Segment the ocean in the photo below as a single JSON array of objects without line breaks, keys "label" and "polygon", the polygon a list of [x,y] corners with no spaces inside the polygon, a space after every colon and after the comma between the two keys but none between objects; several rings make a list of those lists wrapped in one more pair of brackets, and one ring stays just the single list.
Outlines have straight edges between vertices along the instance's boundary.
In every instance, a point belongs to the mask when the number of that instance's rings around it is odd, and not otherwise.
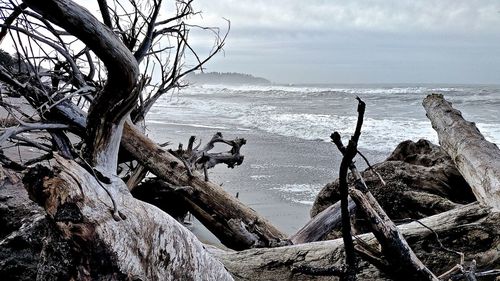
[{"label": "ocean", "polygon": [[[196,135],[203,140],[208,140],[216,132],[221,131],[226,138],[243,137],[249,141],[242,150],[245,157],[243,165],[234,169],[218,167],[211,171],[210,177],[258,211],[262,212],[287,231],[291,232],[308,219],[308,211],[318,191],[327,183],[336,179],[340,162],[340,155],[329,139],[332,132],[338,131],[346,142],[353,132],[357,117],[357,95],[365,102],[367,107],[358,150],[367,154],[372,163],[383,161],[401,141],[425,138],[437,144],[438,140],[421,104],[424,97],[431,93],[441,93],[459,109],[467,120],[473,121],[488,140],[500,146],[500,86],[482,85],[280,85],[258,86],[194,85],[161,98],[151,110],[147,118],[150,136],[159,142],[172,141],[174,148],[178,142],[186,143],[189,135]],[[292,215],[275,209],[288,207],[293,208]],[[364,163],[358,159],[358,164],[363,167]]]}]

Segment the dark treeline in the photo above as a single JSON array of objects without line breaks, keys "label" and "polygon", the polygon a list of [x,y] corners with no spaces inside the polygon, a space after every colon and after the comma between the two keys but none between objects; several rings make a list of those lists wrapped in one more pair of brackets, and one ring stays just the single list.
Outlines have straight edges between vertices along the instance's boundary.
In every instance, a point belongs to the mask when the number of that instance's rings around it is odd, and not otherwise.
[{"label": "dark treeline", "polygon": [[258,77],[248,74],[239,73],[231,72],[209,72],[207,73],[192,73],[187,75],[186,79],[188,83],[195,84],[224,84],[237,85],[246,84],[244,85],[253,84],[260,85],[271,84],[271,82],[264,78]]}]

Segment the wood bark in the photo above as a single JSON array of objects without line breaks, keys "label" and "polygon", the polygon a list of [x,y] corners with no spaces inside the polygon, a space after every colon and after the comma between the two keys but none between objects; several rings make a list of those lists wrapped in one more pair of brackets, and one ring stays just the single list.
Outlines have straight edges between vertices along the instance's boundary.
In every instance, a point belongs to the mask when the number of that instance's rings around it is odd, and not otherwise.
[{"label": "wood bark", "polygon": [[[496,212],[492,212],[476,203],[471,204],[420,220],[422,224],[414,222],[398,226],[403,235],[422,261],[436,274],[444,273],[461,261],[459,255],[449,251],[450,250],[464,253],[466,262],[476,259],[478,269],[497,268],[500,264],[500,257],[497,250],[500,245],[500,215]],[[336,276],[313,276],[292,272],[293,268],[303,266],[318,268],[327,268],[333,265],[340,267],[344,261],[344,255],[342,239],[331,240],[269,249],[252,249],[238,252],[226,251],[210,248],[209,250],[221,261],[236,280],[339,280]],[[357,276],[358,280],[395,280],[391,277],[366,261],[361,261]],[[380,247],[374,235],[370,233],[357,236],[354,243],[375,248]],[[442,249],[437,241],[436,233],[442,243],[447,249]]]},{"label": "wood bark", "polygon": [[[56,163],[53,171],[38,165],[26,174],[24,182],[31,198],[45,209],[50,225],[58,231],[51,231],[46,239],[53,242],[50,251],[42,251],[41,267],[58,266],[53,264],[54,255],[63,254],[62,259],[70,260],[63,272],[59,270],[47,271],[36,277],[40,280],[52,280],[56,278],[83,280],[146,280],[233,280],[222,264],[210,255],[196,237],[174,219],[155,207],[132,197],[124,182],[118,177],[110,177],[111,183],[107,184],[101,182],[75,162],[56,155]],[[117,201],[122,220],[116,221],[111,214],[112,205],[110,195]]]},{"label": "wood bark", "polygon": [[451,156],[460,172],[471,187],[478,201],[493,208],[497,211],[500,211],[500,151],[496,145],[486,140],[477,128],[473,122],[466,121],[462,116],[461,112],[453,108],[450,102],[446,101],[442,95],[438,94],[433,94],[426,97],[422,103],[427,113],[427,117],[431,120],[432,125],[438,134],[439,142],[445,151]]}]

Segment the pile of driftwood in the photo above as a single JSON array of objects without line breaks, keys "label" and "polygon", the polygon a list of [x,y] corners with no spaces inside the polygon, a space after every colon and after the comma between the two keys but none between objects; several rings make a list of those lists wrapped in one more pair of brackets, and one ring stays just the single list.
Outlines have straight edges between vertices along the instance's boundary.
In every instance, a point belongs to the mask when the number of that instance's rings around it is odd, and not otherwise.
[{"label": "pile of driftwood", "polygon": [[[21,73],[22,67],[0,66],[1,90],[20,96],[19,101],[32,107],[30,113],[15,104],[0,101],[8,115],[0,137],[0,275],[3,280],[267,280],[402,280],[433,280],[495,278],[499,267],[500,151],[497,146],[486,141],[474,125],[466,121],[441,95],[430,95],[423,101],[427,114],[439,136],[441,149],[424,142],[402,144],[388,160],[361,173],[351,160],[358,154],[357,142],[361,135],[365,103],[359,100],[357,128],[346,147],[335,132],[331,138],[343,156],[338,181],[325,187],[317,199],[311,221],[295,234],[288,237],[253,210],[209,180],[206,170],[221,162],[233,167],[242,163],[241,146],[245,144],[243,139],[227,140],[218,133],[202,148],[192,138],[185,149],[167,150],[149,139],[138,125],[153,103],[171,87],[178,87],[182,52],[190,49],[185,37],[185,25],[176,21],[192,14],[191,1],[179,3],[178,16],[162,20],[158,20],[161,1],[153,1],[148,17],[135,6],[135,14],[110,10],[105,1],[99,1],[103,23],[86,10],[69,0],[32,1],[27,0],[18,5],[13,1],[4,2],[0,39],[12,31],[14,39],[25,35],[30,46],[44,43],[64,57],[64,61],[47,53],[41,61],[53,61],[50,71],[30,64],[24,67],[31,71]],[[156,86],[150,85],[151,77],[139,74],[139,64],[160,51],[154,43],[161,35],[177,33],[178,48],[173,67]],[[187,210],[195,216],[229,249],[223,250],[204,245],[180,223]],[[44,152],[42,156],[19,163],[8,151],[14,143],[29,146]],[[71,53],[62,36],[69,36],[85,47],[81,52]],[[216,142],[230,145],[230,151],[219,153],[210,152]],[[40,131],[45,135],[39,139],[30,138],[22,133]],[[25,60],[37,61],[39,57],[25,52]],[[43,28],[47,38],[39,36],[38,28]],[[145,180],[146,173],[153,175],[155,180]],[[127,29],[123,25],[144,21]]]}]

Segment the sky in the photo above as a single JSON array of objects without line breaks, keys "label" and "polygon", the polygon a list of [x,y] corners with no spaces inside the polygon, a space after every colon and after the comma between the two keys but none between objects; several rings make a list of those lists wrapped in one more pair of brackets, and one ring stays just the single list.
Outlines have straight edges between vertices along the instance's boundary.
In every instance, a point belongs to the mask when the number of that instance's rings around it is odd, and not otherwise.
[{"label": "sky", "polygon": [[[500,84],[500,0],[307,0],[194,0],[193,6],[200,14],[189,19],[192,24],[221,28],[222,32],[227,29],[229,19],[231,28],[223,52],[212,59],[206,66],[205,71],[240,72],[266,78],[277,83],[403,83]],[[193,31],[189,38],[192,46],[201,54],[208,52],[214,43],[210,33]],[[96,0],[77,0],[81,4],[100,17]],[[174,0],[164,0],[162,14],[169,15],[174,11]]]},{"label": "sky", "polygon": [[[225,19],[231,20],[231,28],[223,53],[212,60],[205,71],[241,72],[263,77],[277,83],[439,83],[462,84],[500,84],[500,0],[352,0],[348,1],[324,0],[199,0],[194,2],[195,9],[202,11],[201,16],[192,19],[194,23],[210,26],[228,27]],[[211,46],[210,38],[194,33],[190,36],[194,46],[201,51]]]}]

